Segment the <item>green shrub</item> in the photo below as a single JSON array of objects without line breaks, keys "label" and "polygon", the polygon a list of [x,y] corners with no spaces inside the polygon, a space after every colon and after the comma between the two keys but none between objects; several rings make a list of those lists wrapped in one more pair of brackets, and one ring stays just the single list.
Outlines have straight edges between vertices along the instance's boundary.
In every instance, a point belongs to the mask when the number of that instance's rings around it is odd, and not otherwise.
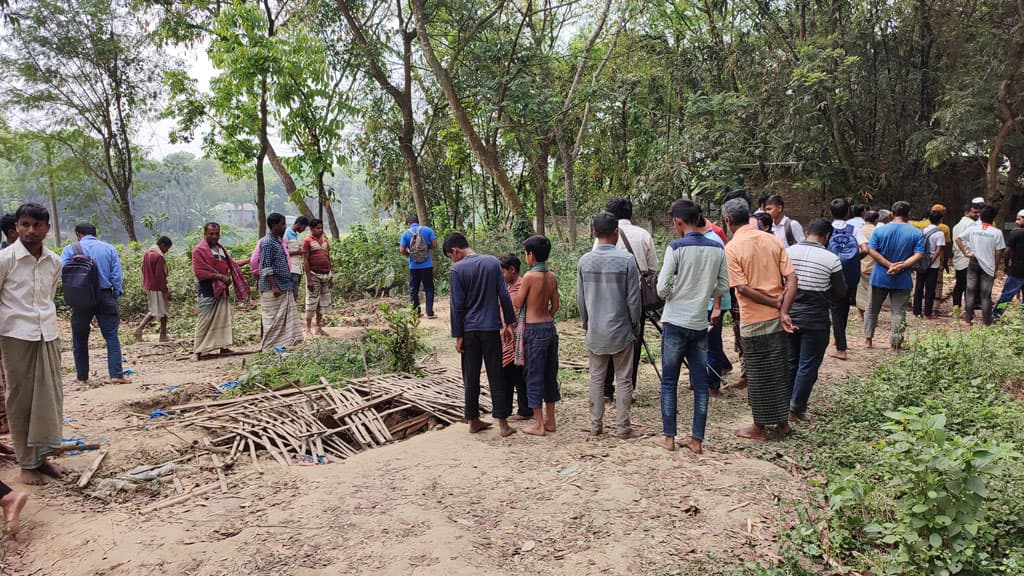
[{"label": "green shrub", "polygon": [[393,307],[385,302],[379,308],[387,324],[387,328],[382,330],[374,328],[368,329],[364,337],[364,343],[368,358],[375,366],[385,366],[392,371],[415,373],[417,358],[425,348],[418,330],[419,318],[411,307]]}]

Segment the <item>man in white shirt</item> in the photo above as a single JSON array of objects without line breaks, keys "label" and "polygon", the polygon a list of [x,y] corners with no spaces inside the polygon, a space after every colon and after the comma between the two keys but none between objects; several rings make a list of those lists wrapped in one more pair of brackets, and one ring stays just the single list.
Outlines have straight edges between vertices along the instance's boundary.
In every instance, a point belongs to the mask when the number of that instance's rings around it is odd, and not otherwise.
[{"label": "man in white shirt", "polygon": [[[632,224],[633,206],[630,198],[616,197],[608,201],[605,210],[618,218],[619,234],[617,248],[623,251],[632,253],[635,258],[641,275],[648,271],[659,272],[658,261],[651,235],[646,229]],[[635,392],[642,347],[644,321],[641,321],[640,335],[635,344],[633,359],[632,384]],[[614,367],[610,361],[605,377],[604,397],[606,401],[613,402],[615,397],[614,379],[615,375]],[[594,249],[599,244],[595,238]]]},{"label": "man in white shirt", "polygon": [[986,326],[991,325],[993,320],[992,288],[1005,245],[1005,240],[1002,230],[992,225],[998,210],[995,206],[985,205],[979,210],[981,225],[969,228],[955,240],[962,253],[970,260],[968,267],[964,313],[964,321],[970,326],[973,321],[976,298],[980,297],[983,321]]},{"label": "man in white shirt", "polygon": [[791,246],[805,239],[804,231],[800,223],[792,219],[785,215],[785,210],[784,201],[781,195],[776,194],[769,197],[765,204],[765,211],[772,217],[773,223],[772,233],[782,242],[784,246]]},{"label": "man in white shirt", "polygon": [[847,220],[846,222],[854,227],[855,230],[859,232],[861,227],[865,224],[864,216],[871,208],[866,204],[857,204],[852,209],[852,217]]},{"label": "man in white shirt", "polygon": [[945,237],[938,225],[942,221],[943,213],[937,210],[932,210],[928,215],[930,224],[922,230],[926,244],[926,254],[930,261],[928,269],[917,272],[913,302],[913,314],[917,317],[923,315],[928,318],[932,317],[936,293],[937,281],[940,272],[941,258],[945,244]]},{"label": "man in white shirt", "polygon": [[47,461],[47,456],[61,446],[61,431],[63,420],[63,398],[61,378],[61,355],[54,298],[61,271],[61,259],[42,244],[50,228],[48,210],[41,205],[30,203],[17,208],[16,215],[18,221],[19,239],[10,249],[0,252],[0,347],[5,358],[19,360],[7,362],[5,367],[8,384],[7,413],[17,460],[21,468],[21,479],[25,484],[40,485],[48,482],[48,478],[62,479],[65,473],[59,466]]},{"label": "man in white shirt", "polygon": [[970,228],[978,225],[978,221],[980,205],[971,202],[965,206],[963,215],[959,222],[955,225],[952,231],[953,244],[952,249],[952,260],[955,273],[955,282],[953,294],[953,305],[957,308],[962,308],[962,302],[967,283],[967,271],[969,260],[961,250],[957,239]]}]

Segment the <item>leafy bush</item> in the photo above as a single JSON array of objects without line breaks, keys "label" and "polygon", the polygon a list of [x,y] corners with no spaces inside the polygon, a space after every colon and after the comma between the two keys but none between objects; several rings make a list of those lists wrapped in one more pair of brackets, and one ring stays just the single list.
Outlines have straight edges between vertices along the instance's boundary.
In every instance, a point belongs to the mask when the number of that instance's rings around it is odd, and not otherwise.
[{"label": "leafy bush", "polygon": [[812,495],[827,505],[816,514],[813,509],[789,534],[790,569],[818,562],[876,574],[942,575],[951,574],[993,575],[1024,573],[1024,462],[1014,446],[1019,444],[1024,423],[1024,406],[1007,395],[1000,384],[1023,374],[1024,333],[1018,324],[1008,322],[964,333],[934,333],[917,341],[912,352],[898,357],[863,380],[851,379],[835,388],[800,452],[811,465],[828,475],[828,482]]},{"label": "leafy bush", "polygon": [[379,308],[388,326],[385,330],[370,328],[364,336],[364,344],[367,351],[368,360],[379,366],[386,366],[393,371],[415,373],[417,357],[425,348],[418,331],[419,317],[410,307],[392,307],[385,301]]}]

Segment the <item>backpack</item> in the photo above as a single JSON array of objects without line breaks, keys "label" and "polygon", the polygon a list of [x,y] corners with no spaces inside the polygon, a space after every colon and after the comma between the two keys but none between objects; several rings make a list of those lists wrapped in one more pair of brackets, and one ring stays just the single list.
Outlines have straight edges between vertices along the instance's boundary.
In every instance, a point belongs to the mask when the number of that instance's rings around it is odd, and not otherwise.
[{"label": "backpack", "polygon": [[[640,272],[640,290],[642,309],[643,312],[648,312],[660,310],[664,305],[664,300],[658,295],[657,284],[657,272],[650,270]],[[629,253],[634,256],[634,260],[638,262],[635,254],[625,233],[620,233],[620,237]]]},{"label": "backpack", "polygon": [[98,304],[99,281],[98,267],[95,261],[84,253],[79,243],[75,242],[71,245],[74,253],[71,259],[62,267],[61,276],[65,303],[72,308],[85,309],[93,308]]},{"label": "backpack", "polygon": [[421,233],[422,227],[418,226],[414,230],[410,227],[411,237],[408,248],[409,256],[414,263],[421,264],[427,261],[428,257],[428,246]]},{"label": "backpack", "polygon": [[941,233],[941,229],[935,228],[924,235],[924,257],[914,265],[912,269],[917,272],[922,272],[926,271],[930,268],[933,255],[929,241],[930,237],[936,233]]},{"label": "backpack", "polygon": [[792,227],[792,220],[788,219],[784,225],[787,242],[787,246],[791,246],[797,243]]},{"label": "backpack", "polygon": [[840,262],[844,264],[851,261],[859,260],[860,253],[852,225],[847,224],[843,229],[835,230],[834,229],[828,244],[828,249],[839,258]]}]

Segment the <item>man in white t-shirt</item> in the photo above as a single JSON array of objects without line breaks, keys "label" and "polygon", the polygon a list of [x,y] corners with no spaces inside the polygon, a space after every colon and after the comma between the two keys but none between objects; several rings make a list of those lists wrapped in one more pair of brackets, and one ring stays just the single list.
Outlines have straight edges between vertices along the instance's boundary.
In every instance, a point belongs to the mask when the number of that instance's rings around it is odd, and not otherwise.
[{"label": "man in white t-shirt", "polygon": [[952,262],[955,274],[955,281],[953,293],[953,306],[961,309],[967,281],[967,271],[969,260],[960,249],[956,240],[967,230],[978,225],[979,209],[981,205],[970,202],[965,206],[962,218],[954,227],[952,231]]},{"label": "man in white t-shirt", "polygon": [[928,216],[930,224],[922,230],[926,243],[926,255],[930,260],[928,269],[917,272],[913,302],[913,314],[920,318],[922,314],[930,319],[933,315],[937,284],[945,241],[944,233],[937,226],[942,221],[943,213],[937,210],[932,210]]},{"label": "man in white t-shirt", "polygon": [[[973,323],[975,299],[980,297],[983,321],[986,326],[991,325],[993,318],[992,286],[1005,245],[1005,241],[1002,230],[991,225],[998,211],[994,206],[984,205],[980,210],[981,225],[969,228],[955,240],[960,250],[970,260],[968,266],[964,312],[964,321],[969,325]],[[981,291],[979,296],[976,291]]]},{"label": "man in white t-shirt", "polygon": [[782,196],[776,194],[769,197],[765,203],[765,211],[772,217],[773,223],[772,233],[782,242],[784,246],[791,246],[805,239],[805,234],[801,224],[785,215],[785,208]]},{"label": "man in white t-shirt", "polygon": [[[625,252],[632,252],[635,258],[641,275],[647,271],[659,272],[658,260],[651,235],[646,229],[632,224],[633,206],[630,198],[616,197],[608,201],[605,210],[615,216],[618,221],[619,236],[617,248]],[[641,321],[641,329],[640,336],[635,342],[632,377],[633,390],[636,391],[637,374],[641,356],[644,321]],[[613,363],[609,362],[606,374],[604,392],[605,400],[610,402],[614,401],[615,395],[614,379],[615,373]],[[598,242],[595,238],[594,247],[598,246]]]}]

